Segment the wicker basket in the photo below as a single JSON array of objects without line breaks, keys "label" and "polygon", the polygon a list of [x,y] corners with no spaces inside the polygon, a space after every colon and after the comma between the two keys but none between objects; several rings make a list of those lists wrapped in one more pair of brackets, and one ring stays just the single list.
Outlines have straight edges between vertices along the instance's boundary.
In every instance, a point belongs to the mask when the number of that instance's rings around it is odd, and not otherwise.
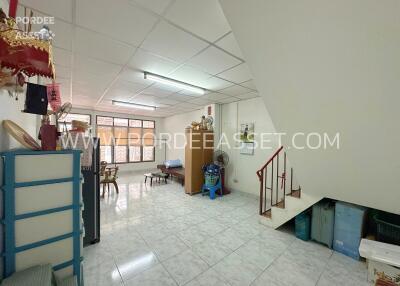
[{"label": "wicker basket", "polygon": [[207,173],[205,173],[205,182],[206,186],[215,186],[217,184],[219,177],[219,175],[215,175]]}]

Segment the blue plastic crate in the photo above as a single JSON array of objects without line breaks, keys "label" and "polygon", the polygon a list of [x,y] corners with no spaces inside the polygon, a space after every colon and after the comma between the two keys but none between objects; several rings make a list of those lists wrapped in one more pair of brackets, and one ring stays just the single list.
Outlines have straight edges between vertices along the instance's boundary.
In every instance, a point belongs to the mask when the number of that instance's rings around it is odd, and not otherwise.
[{"label": "blue plastic crate", "polygon": [[306,241],[310,240],[311,220],[310,215],[307,213],[301,213],[295,217],[295,231],[296,237],[302,240]]},{"label": "blue plastic crate", "polygon": [[333,249],[338,252],[350,257],[358,260],[360,258],[359,251],[359,245],[362,238],[365,218],[366,214],[366,208],[346,203],[341,202],[337,202],[335,208],[335,215],[334,236]]}]

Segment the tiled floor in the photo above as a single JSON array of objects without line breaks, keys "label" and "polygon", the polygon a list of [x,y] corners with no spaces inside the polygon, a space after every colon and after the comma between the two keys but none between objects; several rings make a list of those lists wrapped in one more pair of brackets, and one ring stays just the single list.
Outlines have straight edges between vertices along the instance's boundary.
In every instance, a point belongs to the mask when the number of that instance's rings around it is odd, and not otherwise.
[{"label": "tiled floor", "polygon": [[101,243],[84,249],[84,265],[85,286],[120,285],[151,286],[155,285],[222,286],[229,286],[299,285],[303,286],[312,285],[370,285],[366,282],[367,276],[365,263],[355,261],[318,244],[299,240],[289,233],[271,229],[259,224],[257,199],[239,193],[235,193],[213,201],[200,195],[192,196],[185,195],[182,186],[176,183],[172,183],[150,186],[144,185],[142,174],[123,175],[119,180],[120,194],[112,193],[101,202],[101,218],[102,230]]}]

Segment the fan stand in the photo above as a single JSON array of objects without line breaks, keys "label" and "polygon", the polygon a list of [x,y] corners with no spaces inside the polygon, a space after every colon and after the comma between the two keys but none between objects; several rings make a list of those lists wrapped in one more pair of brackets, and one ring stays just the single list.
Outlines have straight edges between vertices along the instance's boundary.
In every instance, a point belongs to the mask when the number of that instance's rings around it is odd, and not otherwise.
[{"label": "fan stand", "polygon": [[225,167],[221,166],[220,165],[221,181],[222,191],[222,195],[226,195],[231,193],[231,191],[225,187]]}]

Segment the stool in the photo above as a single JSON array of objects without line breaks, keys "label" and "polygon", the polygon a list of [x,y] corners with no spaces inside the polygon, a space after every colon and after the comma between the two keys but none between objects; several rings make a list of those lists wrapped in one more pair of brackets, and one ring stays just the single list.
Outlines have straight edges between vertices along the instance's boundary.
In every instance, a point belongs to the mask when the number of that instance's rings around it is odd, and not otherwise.
[{"label": "stool", "polygon": [[[210,199],[213,200],[216,198],[216,193],[219,189],[220,191],[220,195],[221,197],[223,193],[222,188],[221,181],[219,178],[217,184],[213,186],[209,186],[205,184],[204,183],[201,191],[203,196],[209,193]],[[206,191],[207,190],[209,191]]]},{"label": "stool", "polygon": [[152,186],[153,179],[155,176],[151,173],[146,173],[145,175],[144,173],[145,179],[145,185],[147,181],[147,178],[150,178],[150,186]]}]

